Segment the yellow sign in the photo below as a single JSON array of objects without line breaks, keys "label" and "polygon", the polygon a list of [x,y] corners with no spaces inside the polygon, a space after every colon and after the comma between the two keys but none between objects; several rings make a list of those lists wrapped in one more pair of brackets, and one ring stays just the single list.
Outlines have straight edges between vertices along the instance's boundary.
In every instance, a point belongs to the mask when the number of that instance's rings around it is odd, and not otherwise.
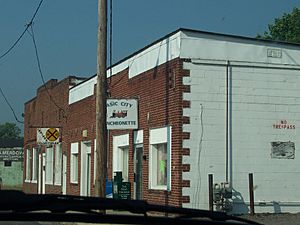
[{"label": "yellow sign", "polygon": [[46,132],[46,136],[47,140],[52,142],[57,140],[59,137],[59,133],[58,129],[54,128],[49,128]]}]

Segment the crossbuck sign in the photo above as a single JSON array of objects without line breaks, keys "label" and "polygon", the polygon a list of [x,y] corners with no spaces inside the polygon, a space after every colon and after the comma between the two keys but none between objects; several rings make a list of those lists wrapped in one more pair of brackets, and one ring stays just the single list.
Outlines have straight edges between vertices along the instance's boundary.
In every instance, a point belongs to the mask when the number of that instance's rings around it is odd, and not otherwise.
[{"label": "crossbuck sign", "polygon": [[40,144],[55,144],[59,143],[60,132],[59,128],[37,128],[37,143]]}]

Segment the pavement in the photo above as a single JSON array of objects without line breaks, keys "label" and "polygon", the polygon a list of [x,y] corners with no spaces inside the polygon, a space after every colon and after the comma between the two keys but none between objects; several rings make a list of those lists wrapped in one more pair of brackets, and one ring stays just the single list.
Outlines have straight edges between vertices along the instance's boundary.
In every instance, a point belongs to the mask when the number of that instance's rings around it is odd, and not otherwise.
[{"label": "pavement", "polygon": [[246,215],[240,216],[240,217],[254,221],[258,222],[262,224],[269,225],[300,225],[300,213],[281,213],[277,214],[267,213],[259,213],[261,214],[250,215]]},{"label": "pavement", "polygon": [[[269,225],[300,225],[300,213],[282,213],[278,214],[264,213],[260,213],[262,214],[248,215],[243,215],[239,217],[243,218],[258,222],[262,224]],[[1,220],[0,225],[4,224],[11,225],[48,225],[52,224],[57,225],[82,225],[93,224],[91,223],[84,223],[64,222],[10,222],[2,221]],[[115,212],[110,212],[113,213],[117,213]],[[120,213],[122,212],[117,212]]]}]

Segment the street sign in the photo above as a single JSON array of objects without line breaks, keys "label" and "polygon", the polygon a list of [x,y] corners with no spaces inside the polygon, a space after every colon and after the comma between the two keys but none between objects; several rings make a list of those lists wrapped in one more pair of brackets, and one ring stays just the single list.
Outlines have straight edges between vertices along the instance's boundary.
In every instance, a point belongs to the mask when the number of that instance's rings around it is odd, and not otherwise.
[{"label": "street sign", "polygon": [[37,143],[40,144],[55,144],[59,143],[60,132],[59,128],[37,128]]},{"label": "street sign", "polygon": [[49,128],[46,132],[46,136],[47,140],[52,141],[52,142],[57,140],[59,137],[59,131],[55,128]]}]

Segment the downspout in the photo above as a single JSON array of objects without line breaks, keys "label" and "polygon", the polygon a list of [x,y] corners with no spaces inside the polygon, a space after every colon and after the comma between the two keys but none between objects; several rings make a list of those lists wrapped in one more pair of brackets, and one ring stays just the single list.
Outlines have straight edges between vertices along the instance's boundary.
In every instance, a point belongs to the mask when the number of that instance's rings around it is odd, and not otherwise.
[{"label": "downspout", "polygon": [[228,182],[229,178],[229,61],[227,61],[226,66],[226,109],[225,113],[226,121],[225,127],[226,126],[225,149],[225,181]]}]

